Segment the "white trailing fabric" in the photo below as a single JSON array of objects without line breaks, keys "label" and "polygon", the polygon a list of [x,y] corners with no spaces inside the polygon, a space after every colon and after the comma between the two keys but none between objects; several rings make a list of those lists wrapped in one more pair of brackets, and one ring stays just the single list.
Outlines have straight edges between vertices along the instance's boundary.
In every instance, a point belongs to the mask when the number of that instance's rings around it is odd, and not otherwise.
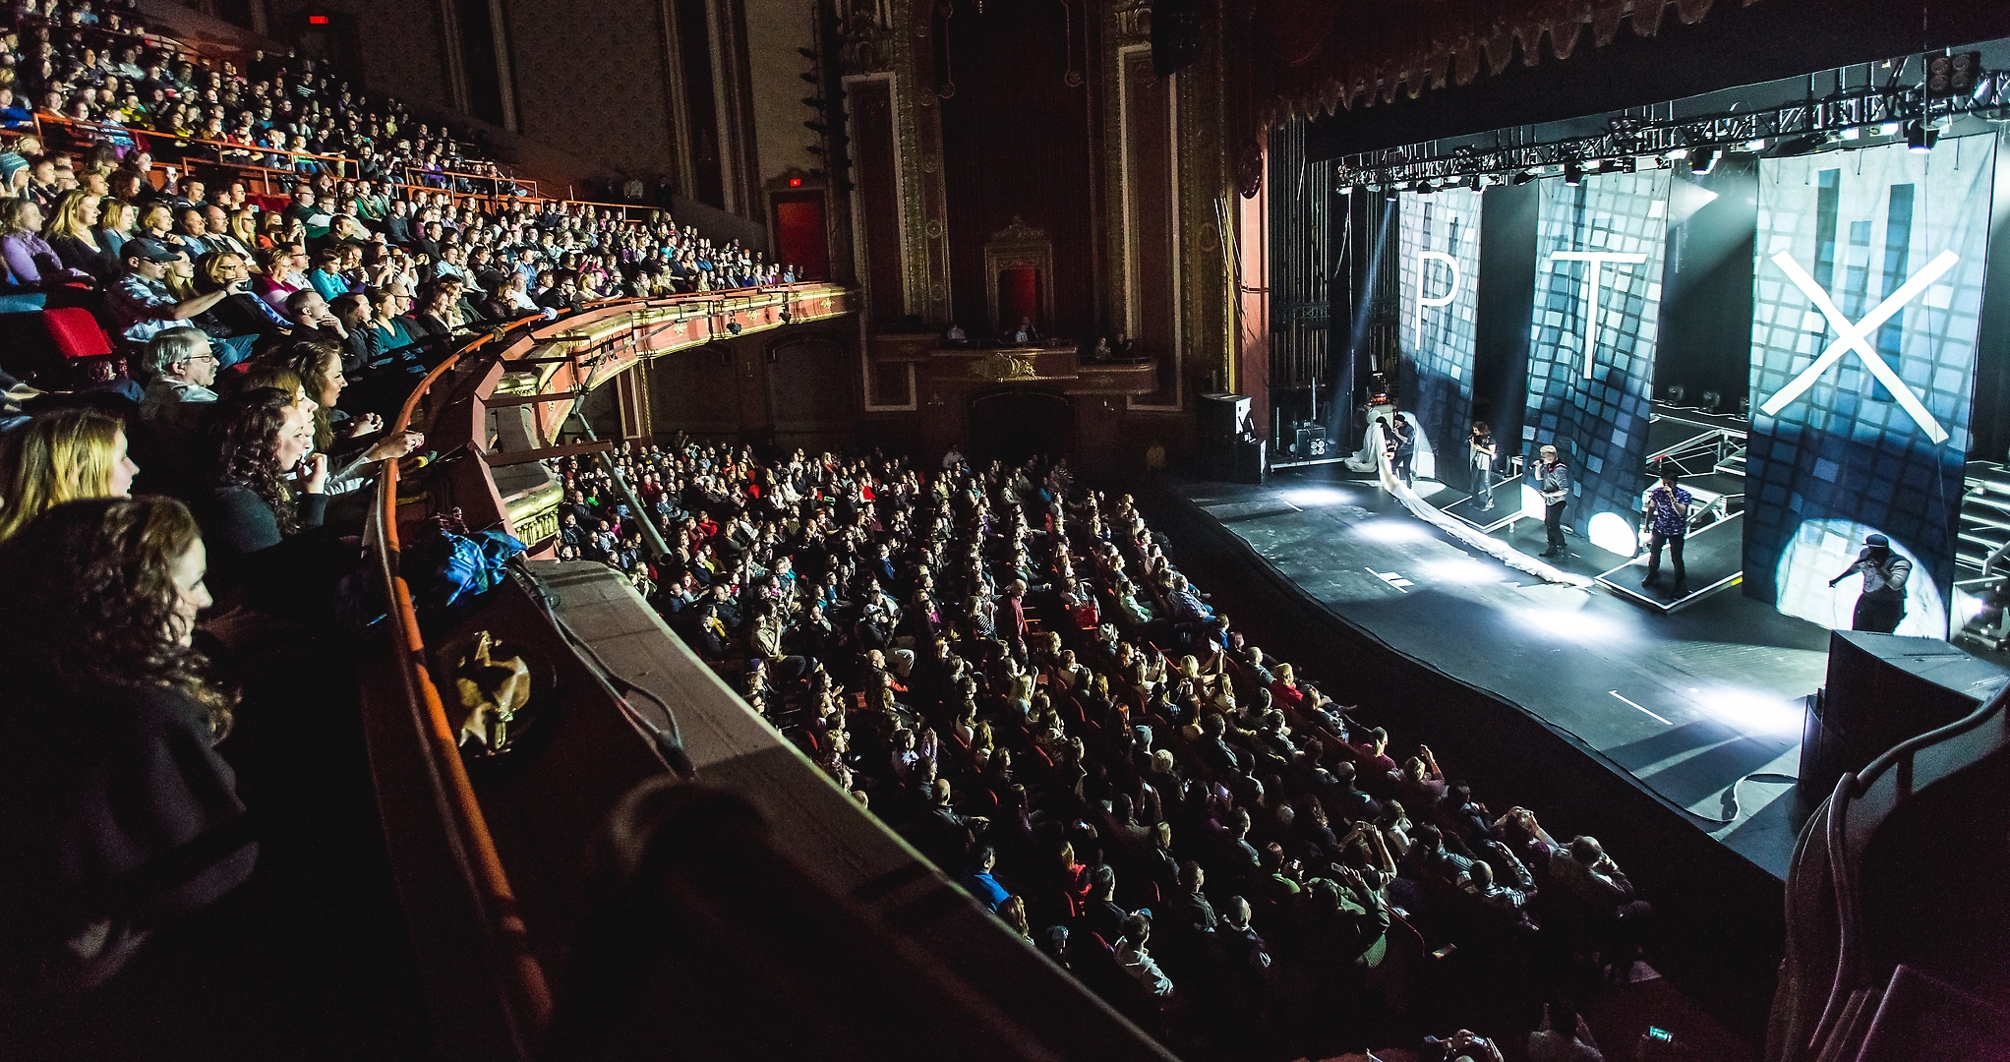
[{"label": "white trailing fabric", "polygon": [[1592,580],[1554,567],[1476,529],[1444,513],[1397,479],[1389,462],[1381,424],[1378,420],[1371,428],[1379,478],[1382,487],[1399,500],[1412,515],[1433,525],[1468,547],[1481,551],[1508,566],[1552,583],[1587,589],[1593,585]]}]

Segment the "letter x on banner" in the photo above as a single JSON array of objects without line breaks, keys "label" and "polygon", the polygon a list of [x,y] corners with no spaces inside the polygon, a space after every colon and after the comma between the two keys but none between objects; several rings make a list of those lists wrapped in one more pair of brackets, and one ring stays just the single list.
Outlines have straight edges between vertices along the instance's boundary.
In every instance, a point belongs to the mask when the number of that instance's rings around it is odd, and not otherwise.
[{"label": "letter x on banner", "polygon": [[1760,406],[1765,414],[1774,416],[1809,389],[1827,370],[1853,351],[1900,406],[1935,444],[1943,443],[1949,433],[1937,422],[1917,395],[1865,339],[1959,262],[1958,254],[1945,250],[1859,321],[1850,323],[1826,292],[1786,250],[1770,259],[1810,300],[1837,336],[1805,370]]}]

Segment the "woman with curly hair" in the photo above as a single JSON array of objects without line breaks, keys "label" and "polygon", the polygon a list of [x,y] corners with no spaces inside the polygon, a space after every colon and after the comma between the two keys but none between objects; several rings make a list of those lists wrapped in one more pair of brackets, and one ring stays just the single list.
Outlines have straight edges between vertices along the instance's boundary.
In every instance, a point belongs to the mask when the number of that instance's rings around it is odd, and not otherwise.
[{"label": "woman with curly hair", "polygon": [[[303,530],[321,526],[326,504],[327,455],[314,452],[312,415],[295,401],[296,396],[275,388],[253,388],[220,401],[213,422],[209,488],[195,505],[221,593],[247,582],[266,583],[260,576],[277,575],[275,555],[259,559]],[[298,497],[286,481],[290,475],[301,488]]]},{"label": "woman with curly hair", "polygon": [[247,878],[257,857],[231,770],[212,748],[229,729],[233,699],[206,679],[207,661],[191,644],[196,618],[211,602],[204,584],[206,554],[195,521],[178,501],[146,498],[73,501],[50,509],[0,548],[0,587],[11,607],[0,611],[0,636],[14,653],[0,718],[0,876],[0,1010],[24,1016],[32,999],[92,989],[118,971],[152,931],[221,898]]},{"label": "woman with curly hair", "polygon": [[94,410],[77,408],[50,411],[37,416],[26,425],[0,439],[0,543],[13,536],[48,508],[73,499],[128,496],[138,468],[128,455],[128,441],[121,420]]}]

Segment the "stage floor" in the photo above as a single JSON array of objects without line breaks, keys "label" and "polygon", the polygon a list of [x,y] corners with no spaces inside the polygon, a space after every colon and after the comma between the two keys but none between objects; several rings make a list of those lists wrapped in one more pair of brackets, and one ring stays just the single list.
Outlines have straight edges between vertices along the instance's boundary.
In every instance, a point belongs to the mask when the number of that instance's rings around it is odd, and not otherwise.
[{"label": "stage floor", "polygon": [[[1796,840],[1791,782],[1752,780],[1737,786],[1739,808],[1733,821],[1729,788],[1750,774],[1796,775],[1805,697],[1821,685],[1826,671],[1827,630],[1769,609],[1731,587],[1673,615],[1657,615],[1601,590],[1544,583],[1463,546],[1407,512],[1369,478],[1331,466],[1278,473],[1263,487],[1183,480],[1176,489],[1327,610],[1414,659],[1514,704],[1581,744],[1748,860],[1783,879]],[[1558,566],[1591,577],[1619,561],[1574,537],[1571,552]],[[1541,522],[1526,520],[1496,535],[1532,555],[1544,548]]]}]

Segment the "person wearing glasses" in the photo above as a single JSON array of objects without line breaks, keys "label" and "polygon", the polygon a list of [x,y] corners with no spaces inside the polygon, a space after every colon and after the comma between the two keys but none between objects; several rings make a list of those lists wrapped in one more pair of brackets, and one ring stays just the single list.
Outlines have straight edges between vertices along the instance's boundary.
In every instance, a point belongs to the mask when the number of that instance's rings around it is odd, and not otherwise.
[{"label": "person wearing glasses", "polygon": [[163,330],[150,339],[145,348],[143,363],[153,378],[145,390],[140,412],[144,419],[154,420],[172,417],[174,408],[187,403],[214,403],[218,396],[212,388],[220,364],[207,336],[197,328],[184,326]]}]

